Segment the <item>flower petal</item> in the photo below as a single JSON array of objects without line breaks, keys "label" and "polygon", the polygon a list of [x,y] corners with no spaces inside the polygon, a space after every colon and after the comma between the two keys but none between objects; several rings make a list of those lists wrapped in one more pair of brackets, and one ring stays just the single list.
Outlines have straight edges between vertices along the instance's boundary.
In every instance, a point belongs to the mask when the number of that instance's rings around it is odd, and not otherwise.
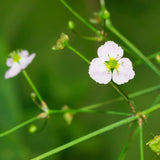
[{"label": "flower petal", "polygon": [[116,68],[113,72],[113,81],[118,84],[120,85],[121,84],[128,82],[129,80],[134,78],[135,74],[134,70],[133,69],[131,61],[127,58],[123,58],[118,61],[119,65],[119,67],[116,71]]},{"label": "flower petal", "polygon": [[12,58],[8,58],[6,63],[8,67],[11,67],[13,64],[14,63]]},{"label": "flower petal", "polygon": [[104,63],[100,58],[94,58],[91,62],[89,68],[89,74],[92,79],[101,84],[106,84],[110,82],[111,80],[111,73],[107,68]]},{"label": "flower petal", "polygon": [[19,62],[20,62],[20,65],[22,69],[24,69],[31,63],[34,58],[36,54],[34,53],[29,56],[27,57],[22,57]]},{"label": "flower petal", "polygon": [[7,79],[15,76],[19,74],[18,73],[21,71],[21,68],[19,64],[18,63],[14,63],[14,64],[5,74],[5,79]]},{"label": "flower petal", "polygon": [[26,50],[22,50],[20,53],[18,53],[20,57],[27,57],[29,54],[30,53]]},{"label": "flower petal", "polygon": [[103,45],[102,45],[99,47],[97,53],[98,51],[98,54],[99,58],[100,58],[104,61],[109,61],[109,58],[116,58],[114,59],[119,60],[123,55],[123,49],[117,45],[117,44],[112,41],[109,41],[107,42]]}]

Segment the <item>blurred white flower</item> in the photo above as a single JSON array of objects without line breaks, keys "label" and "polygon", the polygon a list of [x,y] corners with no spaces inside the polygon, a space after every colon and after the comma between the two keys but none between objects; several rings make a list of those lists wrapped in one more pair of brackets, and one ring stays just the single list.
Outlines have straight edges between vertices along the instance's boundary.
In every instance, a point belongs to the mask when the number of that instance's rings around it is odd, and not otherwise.
[{"label": "blurred white flower", "polygon": [[132,62],[127,58],[122,58],[123,54],[123,49],[117,45],[117,44],[112,41],[108,41],[103,45],[98,48],[98,58],[94,58],[91,62],[89,68],[89,74],[92,79],[101,84],[106,84],[110,82],[111,80],[111,79],[116,83],[120,85],[121,84],[128,82],[129,80],[134,78],[135,74],[135,73],[132,66]]},{"label": "blurred white flower", "polygon": [[10,68],[5,74],[5,78],[7,79],[15,76],[19,74],[20,71],[24,69],[31,63],[35,56],[35,53],[34,53],[30,55],[29,54],[27,50],[22,50],[20,51],[14,51],[10,54],[10,58],[8,58],[6,63],[9,68],[10,66]]}]

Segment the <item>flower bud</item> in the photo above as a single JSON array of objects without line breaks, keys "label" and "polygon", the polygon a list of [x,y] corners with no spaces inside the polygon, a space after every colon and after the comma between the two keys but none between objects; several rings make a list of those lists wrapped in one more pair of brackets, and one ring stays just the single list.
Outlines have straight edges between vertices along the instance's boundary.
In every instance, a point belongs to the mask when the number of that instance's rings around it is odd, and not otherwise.
[{"label": "flower bud", "polygon": [[68,35],[67,35],[63,33],[61,33],[60,38],[57,40],[56,45],[55,45],[51,48],[54,50],[61,50],[65,48],[68,44],[69,39]]},{"label": "flower bud", "polygon": [[157,62],[160,63],[160,54],[157,54],[156,57],[155,57]]},{"label": "flower bud", "polygon": [[[68,112],[66,112],[66,114],[65,112],[63,116],[64,118],[64,119],[68,125],[70,125],[72,121],[73,117],[73,114],[72,114]],[[62,110],[69,110],[69,108],[66,104],[65,106],[63,106]]]},{"label": "flower bud", "polygon": [[105,9],[103,12],[103,18],[105,19],[109,19],[110,17],[110,13]]},{"label": "flower bud", "polygon": [[37,130],[37,126],[32,124],[32,126],[31,124],[28,131],[30,131],[28,132],[32,134],[36,132]]},{"label": "flower bud", "polygon": [[149,144],[149,146],[153,152],[156,152],[158,156],[160,153],[160,135],[158,135],[156,136],[147,143],[148,146]]},{"label": "flower bud", "polygon": [[68,20],[68,27],[71,31],[72,30],[75,28],[75,23],[74,22],[70,20],[69,22]]},{"label": "flower bud", "polygon": [[30,96],[33,101],[34,103],[36,99],[36,95],[33,91],[30,95]]}]

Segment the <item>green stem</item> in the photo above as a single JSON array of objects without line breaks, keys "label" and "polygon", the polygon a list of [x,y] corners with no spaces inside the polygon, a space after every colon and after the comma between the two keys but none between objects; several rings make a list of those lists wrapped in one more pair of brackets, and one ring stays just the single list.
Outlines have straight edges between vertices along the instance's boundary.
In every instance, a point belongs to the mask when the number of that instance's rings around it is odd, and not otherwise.
[{"label": "green stem", "polygon": [[84,35],[81,34],[74,29],[73,28],[72,32],[81,38],[86,40],[95,41],[100,41],[99,38],[100,37],[91,37]]},{"label": "green stem", "polygon": [[139,130],[139,128],[134,128],[134,130],[132,129],[130,133],[129,137],[122,150],[119,155],[117,160],[125,160],[126,159],[126,155],[129,148],[132,142],[137,135],[137,134]]},{"label": "green stem", "polygon": [[[152,59],[156,57],[158,55],[160,55],[160,52],[157,52],[152,54],[148,56],[147,55],[147,59]],[[142,60],[138,60],[133,64],[138,65],[142,63],[144,62]]]},{"label": "green stem", "polygon": [[0,137],[6,136],[7,135],[23,127],[24,126],[25,126],[34,121],[38,119],[37,117],[38,116],[34,117],[20,124],[15,127],[11,128],[11,129],[6,131],[2,133],[0,133]]},{"label": "green stem", "polygon": [[33,90],[37,96],[41,103],[43,100],[39,93],[34,84],[25,70],[23,70],[23,73],[26,79]]},{"label": "green stem", "polygon": [[135,54],[137,54],[142,61],[146,63],[145,64],[149,66],[159,77],[160,75],[160,71],[147,59],[139,49],[138,49],[126,38],[113,26],[110,20],[106,20],[105,26],[114,34],[122,40]]},{"label": "green stem", "polygon": [[75,109],[61,110],[51,110],[50,108],[49,113],[49,115],[54,114],[59,114],[70,113],[74,114],[79,113],[100,113],[107,114],[118,115],[127,116],[131,116],[131,114],[129,113],[120,112],[110,111],[105,111],[91,110],[87,109],[83,108],[85,109],[81,108],[83,109]]},{"label": "green stem", "polygon": [[60,1],[70,12],[82,22],[89,28],[94,32],[100,37],[101,37],[101,34],[96,30],[98,29],[96,29],[83,18],[69,6],[64,0],[60,0]]},{"label": "green stem", "polygon": [[130,101],[128,96],[118,87],[115,83],[111,81],[110,83],[115,90],[129,103]]},{"label": "green stem", "polygon": [[90,64],[90,61],[84,56],[79,52],[69,45],[66,47],[75,53],[83,59],[83,60],[89,64]]},{"label": "green stem", "polygon": [[[127,118],[112,124],[105,127],[97,130],[93,132],[81,137],[74,140],[63,145],[61,145],[61,146],[49,151],[34,158],[31,160],[40,160],[50,156],[54,154],[64,150],[73,146],[79,143],[87,140],[101,134],[111,130],[115,128],[119,127],[123,125],[131,122],[139,118],[139,116],[135,115],[134,116]],[[140,113],[143,115],[143,114],[145,115],[150,113],[158,109],[160,109],[160,104],[156,105]]]},{"label": "green stem", "polygon": [[105,10],[105,0],[100,0],[101,10]]},{"label": "green stem", "polygon": [[140,160],[144,160],[143,146],[143,132],[142,123],[139,127],[140,139]]},{"label": "green stem", "polygon": [[136,113],[136,111],[135,107],[130,99],[119,87],[120,86],[118,86],[114,83],[111,81],[110,83],[117,92],[124,98],[131,108],[133,113],[137,114]]},{"label": "green stem", "polygon": [[[121,97],[114,99],[101,103],[99,103],[87,106],[81,108],[81,110],[87,110],[97,108],[101,106],[109,104],[123,100],[123,98]],[[158,86],[151,87],[144,90],[140,91],[130,94],[129,93],[129,97],[133,98],[137,96],[143,95],[144,94],[149,93],[158,89],[160,89],[160,85],[156,85]],[[27,121],[19,125],[18,126],[20,127],[17,127],[17,126],[11,129],[7,131],[6,132],[6,133],[10,134],[8,133],[11,133],[15,131],[28,124]],[[107,115],[108,114],[120,115],[124,115],[129,116],[129,114],[128,113],[118,112],[108,111]],[[62,110],[57,111],[55,110],[49,110],[50,114],[53,114],[50,112],[57,113],[55,112],[60,113],[64,113],[68,111],[65,111],[65,112]],[[5,132],[1,133],[0,135],[1,135],[5,133]],[[157,102],[156,100],[156,104],[152,104],[155,105],[157,104]],[[30,120],[32,119],[28,120],[28,123]],[[4,134],[6,135],[8,134],[6,134]]]}]

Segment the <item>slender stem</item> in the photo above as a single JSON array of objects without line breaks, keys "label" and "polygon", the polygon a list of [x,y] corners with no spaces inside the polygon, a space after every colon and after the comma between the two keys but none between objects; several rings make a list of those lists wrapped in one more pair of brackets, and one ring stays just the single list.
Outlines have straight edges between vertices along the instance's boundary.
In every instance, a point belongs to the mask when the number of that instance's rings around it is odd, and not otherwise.
[{"label": "slender stem", "polygon": [[137,114],[136,113],[136,110],[132,102],[129,98],[119,87],[120,86],[118,86],[111,81],[110,83],[119,94],[125,99],[131,108],[133,113]]},{"label": "slender stem", "polygon": [[82,22],[89,28],[99,36],[101,37],[101,35],[97,30],[96,28],[95,28],[83,18],[69,6],[64,0],[60,0],[60,3],[61,1],[63,5],[76,17]]},{"label": "slender stem", "polygon": [[[64,150],[73,146],[79,143],[87,140],[101,134],[106,132],[123,125],[131,122],[139,118],[139,116],[135,115],[134,116],[127,118],[112,124],[105,127],[97,130],[93,132],[81,137],[67,143],[47,152],[36,157],[31,160],[40,160],[50,156],[54,154]],[[140,113],[143,115],[143,114],[145,115],[150,113],[158,109],[160,109],[160,104],[156,105]]]},{"label": "slender stem", "polygon": [[122,40],[134,53],[138,55],[141,60],[145,62],[145,64],[147,64],[159,77],[160,75],[160,71],[147,59],[139,49],[138,49],[126,38],[113,26],[110,20],[106,20],[105,26],[114,34]]},{"label": "slender stem", "polygon": [[[152,59],[156,57],[158,55],[160,55],[160,52],[157,52],[152,54],[146,57],[149,59]],[[142,60],[138,60],[133,64],[138,65],[142,63],[144,62]]]},{"label": "slender stem", "polygon": [[101,10],[105,10],[105,0],[100,0]]},{"label": "slender stem", "polygon": [[142,125],[139,126],[140,140],[140,160],[144,160],[143,146],[143,130]]},{"label": "slender stem", "polygon": [[68,48],[69,49],[75,53],[79,56],[86,62],[89,64],[90,64],[90,61],[88,59],[75,49],[69,45],[67,46]]},{"label": "slender stem", "polygon": [[111,81],[110,83],[115,90],[129,103],[129,99],[127,95],[114,83]]},{"label": "slender stem", "polygon": [[86,40],[95,41],[99,41],[99,37],[91,37],[84,35],[81,34],[74,29],[73,28],[72,32],[81,38],[85,39]]},{"label": "slender stem", "polygon": [[126,155],[129,148],[132,142],[137,135],[137,134],[139,130],[139,128],[136,128],[132,129],[129,135],[129,137],[122,150],[119,155],[117,160],[125,160],[126,159]]},{"label": "slender stem", "polygon": [[14,127],[9,130],[6,131],[2,133],[0,133],[0,137],[2,137],[7,135],[23,127],[24,126],[25,126],[34,121],[38,119],[37,117],[38,116],[34,117],[18,125]]},{"label": "slender stem", "polygon": [[49,112],[50,116],[52,114],[59,114],[70,113],[74,114],[79,113],[98,113],[107,114],[118,115],[127,116],[131,116],[131,114],[129,113],[120,112],[110,111],[106,111],[92,110],[87,109],[83,108],[85,109],[81,108],[83,109],[75,109],[61,110],[51,110],[50,108]]},{"label": "slender stem", "polygon": [[160,93],[155,99],[152,105],[155,105],[159,103],[160,99]]},{"label": "slender stem", "polygon": [[[83,107],[82,109],[81,107],[82,112],[84,110],[88,110],[92,109],[97,108],[104,105],[114,103],[112,102],[117,102],[123,100],[123,98],[121,97],[114,99],[101,103],[91,105]],[[160,85],[158,85],[153,87],[140,91],[130,94],[129,93],[129,97],[135,98],[133,97],[139,96],[144,94],[149,93],[158,89],[160,89]],[[0,134],[0,138],[2,134],[4,136],[9,134],[21,128],[22,127],[23,127],[28,124],[30,123],[28,122],[32,122],[32,119],[29,119],[31,120],[26,121],[11,129]],[[131,113],[116,112],[112,111],[108,111],[106,112],[107,114],[120,115],[124,115],[129,116],[130,114]],[[68,111],[65,111],[65,112],[62,110],[49,110],[49,114],[64,113]],[[158,103],[151,105],[153,106],[157,104]],[[104,114],[105,112],[102,111],[102,112],[99,112],[102,113],[103,112]],[[95,111],[93,110],[92,110],[93,112]]]},{"label": "slender stem", "polygon": [[70,142],[60,146],[61,147],[58,147],[43,154],[32,159],[33,160],[40,160],[45,158],[49,156],[59,152],[75,145],[79,143],[94,137],[98,135],[113,129],[120,126],[130,122],[138,118],[135,116],[133,117],[127,118],[118,122],[114,123],[113,124],[100,129],[86,135],[76,139]]},{"label": "slender stem", "polygon": [[23,70],[23,73],[26,79],[33,90],[37,96],[41,103],[43,100],[39,93],[34,84],[25,70]]},{"label": "slender stem", "polygon": [[[121,101],[124,99],[121,97],[113,99],[112,99],[104,102],[90,105],[83,107],[86,109],[92,109],[100,107],[105,105],[112,104],[112,103]],[[151,87],[144,90],[141,90],[137,92],[129,94],[128,97],[132,98],[146,94],[154,91],[160,89],[160,85],[156,85],[156,86]]]}]

